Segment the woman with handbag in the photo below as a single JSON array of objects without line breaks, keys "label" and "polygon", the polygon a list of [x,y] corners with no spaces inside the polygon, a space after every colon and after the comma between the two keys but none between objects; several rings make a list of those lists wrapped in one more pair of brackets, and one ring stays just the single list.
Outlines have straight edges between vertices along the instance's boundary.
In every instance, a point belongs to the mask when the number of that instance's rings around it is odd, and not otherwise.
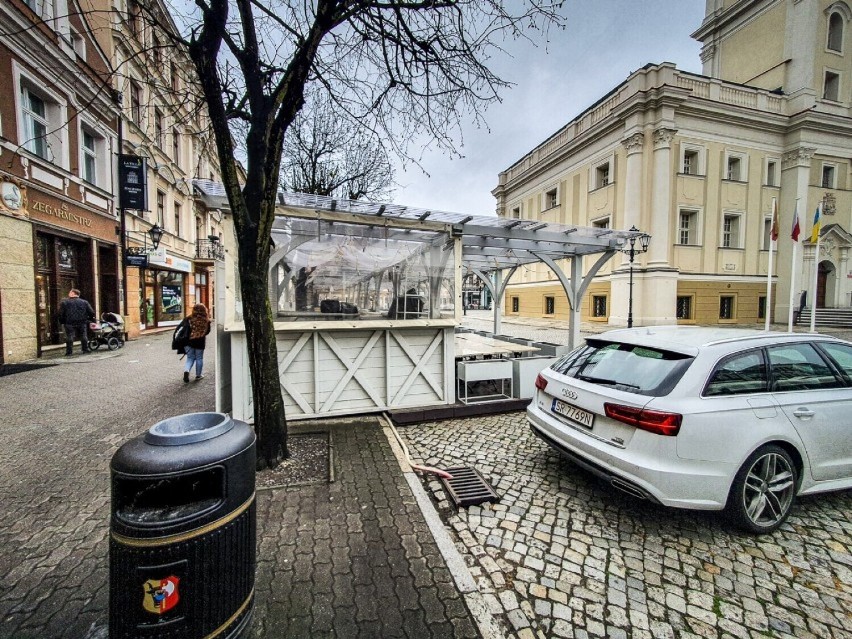
[{"label": "woman with handbag", "polygon": [[203,357],[206,344],[206,335],[211,331],[211,324],[206,307],[199,303],[194,305],[190,316],[184,320],[187,326],[188,337],[185,348],[186,360],[183,378],[184,383],[188,383],[193,365],[195,366],[195,380],[203,379]]}]

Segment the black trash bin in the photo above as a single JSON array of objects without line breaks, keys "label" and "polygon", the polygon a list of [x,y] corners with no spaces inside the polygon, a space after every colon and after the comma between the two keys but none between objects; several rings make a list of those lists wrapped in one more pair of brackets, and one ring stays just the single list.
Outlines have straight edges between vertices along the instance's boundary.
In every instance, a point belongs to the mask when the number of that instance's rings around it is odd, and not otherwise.
[{"label": "black trash bin", "polygon": [[114,639],[239,637],[249,625],[253,608],[256,542],[255,476],[255,436],[252,428],[221,413],[193,413],[170,418],[153,425],[148,432],[125,443],[111,459],[112,488],[110,554],[109,637]]}]

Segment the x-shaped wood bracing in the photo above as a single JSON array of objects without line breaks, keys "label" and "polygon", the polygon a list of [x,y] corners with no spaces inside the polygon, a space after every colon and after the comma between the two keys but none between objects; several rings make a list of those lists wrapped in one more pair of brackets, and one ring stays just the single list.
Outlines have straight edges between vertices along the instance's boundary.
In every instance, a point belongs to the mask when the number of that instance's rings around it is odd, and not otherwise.
[{"label": "x-shaped wood bracing", "polygon": [[397,342],[404,353],[415,366],[406,378],[402,385],[395,395],[391,404],[395,406],[398,400],[407,393],[417,376],[422,376],[424,380],[428,383],[439,399],[443,399],[444,395],[442,387],[434,381],[433,376],[423,367],[429,362],[437,347],[443,343],[443,332],[437,332],[425,352],[421,355],[412,352],[412,348],[407,342],[401,334],[395,331],[388,331]]}]

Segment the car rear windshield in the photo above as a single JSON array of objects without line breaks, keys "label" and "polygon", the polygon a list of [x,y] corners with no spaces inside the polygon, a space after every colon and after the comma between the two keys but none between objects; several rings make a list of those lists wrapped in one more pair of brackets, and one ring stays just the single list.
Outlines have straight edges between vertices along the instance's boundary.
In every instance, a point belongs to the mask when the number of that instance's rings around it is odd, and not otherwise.
[{"label": "car rear windshield", "polygon": [[693,357],[679,353],[631,344],[589,339],[586,345],[572,352],[556,362],[551,368],[569,377],[596,384],[649,396],[662,396],[668,394],[681,378],[694,359]]}]

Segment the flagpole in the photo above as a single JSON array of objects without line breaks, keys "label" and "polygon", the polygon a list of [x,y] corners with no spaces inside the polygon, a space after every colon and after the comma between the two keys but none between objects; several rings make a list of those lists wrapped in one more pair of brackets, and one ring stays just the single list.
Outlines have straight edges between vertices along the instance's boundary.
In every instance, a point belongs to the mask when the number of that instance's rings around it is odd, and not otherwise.
[{"label": "flagpole", "polygon": [[793,320],[796,290],[795,287],[795,281],[797,253],[799,232],[798,213],[798,206],[800,198],[796,198],[794,212],[791,234],[791,239],[793,239],[793,248],[791,266],[790,291],[788,315],[788,331],[793,332]]},{"label": "flagpole", "polygon": [[767,289],[765,310],[765,331],[770,331],[770,318],[772,306],[772,283],[773,261],[773,250],[777,240],[777,236],[771,237],[777,233],[778,222],[777,217],[776,200],[773,196],[771,205],[772,214],[768,260],[767,285]]},{"label": "flagpole", "polygon": [[797,256],[798,241],[794,241],[793,245],[792,258],[790,285],[789,311],[788,314],[788,332],[793,332],[793,322],[795,299],[796,294],[795,287],[796,264]]},{"label": "flagpole", "polygon": [[[815,333],[815,318],[817,301],[818,271],[820,240],[820,234],[818,228],[816,240],[813,267],[813,283],[811,305],[810,332]],[[822,205],[821,201],[817,208],[818,213],[816,223],[821,225]]]}]

